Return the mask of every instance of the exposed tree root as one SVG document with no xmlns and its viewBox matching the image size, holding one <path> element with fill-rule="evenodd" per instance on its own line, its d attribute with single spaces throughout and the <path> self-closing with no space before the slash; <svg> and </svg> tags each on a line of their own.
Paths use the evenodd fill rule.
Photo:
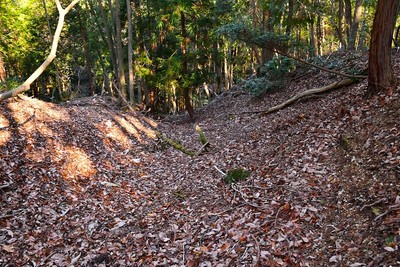
<svg viewBox="0 0 400 267">
<path fill-rule="evenodd" d="M 286 107 L 290 105 L 300 99 L 310 95 L 317 94 L 344 87 L 353 84 L 357 82 L 357 80 L 348 78 L 350 79 L 346 79 L 318 88 L 311 89 L 300 93 L 296 95 L 284 102 L 278 105 L 274 106 L 267 110 L 256 112 L 257 113 L 261 113 L 262 116 L 264 116 L 277 111 Z"/>
</svg>

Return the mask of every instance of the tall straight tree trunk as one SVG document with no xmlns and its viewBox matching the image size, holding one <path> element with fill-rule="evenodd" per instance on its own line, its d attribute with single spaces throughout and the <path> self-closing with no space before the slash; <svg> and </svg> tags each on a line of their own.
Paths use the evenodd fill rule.
<svg viewBox="0 0 400 267">
<path fill-rule="evenodd" d="M 344 0 L 344 5 L 345 23 L 345 29 L 347 41 L 347 48 L 349 48 L 350 33 L 351 29 L 352 21 L 352 11 L 351 0 Z"/>
<path fill-rule="evenodd" d="M 263 9 L 265 10 L 262 10 L 262 26 L 263 30 L 269 32 L 273 32 L 273 26 L 270 21 L 270 14 L 268 10 L 267 9 Z M 274 47 L 272 47 L 272 43 L 267 45 L 271 47 L 268 49 L 262 48 L 262 65 L 264 65 L 264 64 L 272 59 L 274 54 L 273 51 Z"/>
<path fill-rule="evenodd" d="M 216 40 L 213 44 L 213 52 L 212 54 L 213 68 L 216 75 L 216 87 L 214 91 L 217 94 L 221 92 L 221 88 L 223 85 L 222 69 L 221 65 L 222 65 L 220 56 L 219 55 L 219 47 L 220 47 L 217 41 Z"/>
<path fill-rule="evenodd" d="M 101 20 L 103 18 L 103 23 L 99 22 L 99 16 L 96 14 L 94 6 L 92 1 L 87 1 L 88 6 L 86 7 L 90 12 L 90 17 L 92 21 L 92 24 L 96 25 L 98 30 L 98 34 L 99 34 L 103 42 L 108 45 L 108 48 L 111 55 L 115 54 L 112 45 L 113 41 L 111 40 L 111 36 L 108 37 L 109 33 L 108 27 L 102 28 L 102 24 L 106 25 L 104 22 L 107 21 L 104 11 L 101 6 L 99 7 L 101 15 Z M 101 67 L 102 65 L 103 76 L 103 80 L 104 78 L 101 94 L 104 95 L 104 88 L 111 97 L 113 94 L 112 84 L 110 83 L 110 79 L 109 74 L 114 72 L 115 63 L 113 61 L 116 59 L 112 56 L 110 57 L 111 63 L 111 71 L 106 66 L 105 59 L 104 61 L 103 55 L 99 47 L 96 47 L 96 53 L 98 57 Z M 103 33 L 104 31 L 108 33 L 108 35 Z"/>
<path fill-rule="evenodd" d="M 122 33 L 121 22 L 121 11 L 120 0 L 114 0 L 115 4 L 115 39 L 116 47 L 118 75 L 119 76 L 118 85 L 121 95 L 118 96 L 122 98 L 126 99 L 126 84 L 124 68 L 123 55 L 122 40 L 121 31 Z"/>
<path fill-rule="evenodd" d="M 316 31 L 317 43 L 317 55 L 320 56 L 323 54 L 323 49 L 322 45 L 324 42 L 324 22 L 322 17 L 319 13 L 317 16 L 317 27 Z"/>
<path fill-rule="evenodd" d="M 364 19 L 361 24 L 359 36 L 357 48 L 359 50 L 365 50 L 367 47 L 366 42 L 366 38 L 369 33 L 369 29 L 370 30 L 367 24 L 366 19 Z M 368 9 L 364 9 L 364 18 L 366 18 L 368 14 Z"/>
<path fill-rule="evenodd" d="M 312 18 L 312 20 L 310 24 L 309 34 L 310 38 L 309 47 L 309 57 L 315 57 L 316 53 L 316 40 L 315 33 L 316 33 L 314 25 L 315 23 L 314 18 Z"/>
<path fill-rule="evenodd" d="M 253 28 L 256 29 L 257 27 L 257 12 L 258 10 L 256 0 L 252 0 L 251 2 L 252 6 L 252 20 Z M 260 56 L 258 47 L 256 45 L 252 45 L 252 49 L 253 55 L 254 55 L 258 66 L 261 66 L 262 64 L 262 60 Z"/>
<path fill-rule="evenodd" d="M 116 58 L 116 54 L 113 36 L 112 35 L 109 26 L 110 25 L 106 15 L 102 1 L 103 0 L 98 0 L 98 4 L 103 22 L 103 28 L 105 33 L 108 49 L 110 53 L 111 65 L 112 65 L 113 77 L 114 75 L 116 79 L 118 79 L 117 64 Z M 109 8 L 112 9 L 112 6 L 110 2 L 109 4 Z"/>
<path fill-rule="evenodd" d="M 356 39 L 359 28 L 359 25 L 361 20 L 362 14 L 362 6 L 363 0 L 356 0 L 353 17 L 351 21 L 351 25 L 349 25 L 350 29 L 348 43 L 348 48 L 351 50 L 355 50 L 356 46 Z"/>
<path fill-rule="evenodd" d="M 1 53 L 0 56 L 0 82 L 5 82 L 6 80 L 6 71 L 4 62 Z"/>
<path fill-rule="evenodd" d="M 138 44 L 137 45 L 137 54 L 141 54 L 144 50 L 144 46 L 142 45 L 143 41 L 143 36 L 141 40 L 139 37 L 143 35 L 140 30 L 137 26 L 135 32 L 134 30 L 135 35 L 135 39 Z M 137 86 L 137 102 L 140 106 L 142 103 L 142 86 L 143 82 L 141 77 L 137 77 L 139 78 L 136 80 Z M 141 20 L 141 14 L 140 9 L 141 5 L 140 4 L 140 0 L 134 0 L 134 6 L 133 10 L 135 15 L 135 21 L 140 22 Z"/>
<path fill-rule="evenodd" d="M 86 27 L 84 26 L 81 14 L 81 9 L 78 5 L 76 9 L 78 18 L 82 41 L 82 45 L 84 52 L 85 62 L 86 60 L 85 68 L 89 75 L 89 77 L 90 95 L 94 95 L 95 90 L 94 81 L 92 73 L 92 62 L 88 45 L 88 41 Z"/>
<path fill-rule="evenodd" d="M 338 15 L 338 24 L 336 28 L 338 37 L 340 41 L 341 45 L 341 48 L 346 49 L 347 47 L 347 45 L 345 39 L 343 35 L 343 24 L 342 24 L 344 13 L 344 4 L 343 0 L 339 0 Z M 333 13 L 335 14 L 334 10 Z"/>
<path fill-rule="evenodd" d="M 391 60 L 391 51 L 393 34 L 397 16 L 397 12 L 400 0 L 378 0 L 375 16 L 372 29 L 369 56 L 369 65 L 368 88 L 367 95 L 371 95 L 390 88 L 396 84 L 396 79 L 393 70 Z"/>
<path fill-rule="evenodd" d="M 128 83 L 128 88 L 129 95 L 130 105 L 133 105 L 135 101 L 134 100 L 134 82 L 133 61 L 133 31 L 132 14 L 132 10 L 130 0 L 126 0 L 127 9 L 128 23 L 128 78 L 129 76 Z"/>
<path fill-rule="evenodd" d="M 288 0 L 288 4 L 287 21 L 286 31 L 286 35 L 289 36 L 291 35 L 292 28 L 292 24 L 294 8 L 294 0 Z"/>
<path fill-rule="evenodd" d="M 188 65 L 186 53 L 187 51 L 187 45 L 188 39 L 187 41 L 186 26 L 186 21 L 185 14 L 182 10 L 180 13 L 181 23 L 181 30 L 182 40 L 181 44 L 182 56 L 182 73 L 183 79 L 187 79 L 188 73 Z M 194 115 L 194 111 L 193 107 L 191 103 L 190 94 L 190 88 L 189 86 L 184 84 L 186 82 L 182 80 L 183 84 L 185 108 L 189 115 L 192 120 L 194 120 L 195 116 Z"/>
</svg>

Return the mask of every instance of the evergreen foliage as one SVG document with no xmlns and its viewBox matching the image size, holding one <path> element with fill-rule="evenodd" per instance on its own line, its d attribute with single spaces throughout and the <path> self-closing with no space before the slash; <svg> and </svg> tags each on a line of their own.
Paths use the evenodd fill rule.
<svg viewBox="0 0 400 267">
<path fill-rule="evenodd" d="M 249 177 L 251 173 L 248 171 L 241 168 L 236 168 L 238 169 L 233 169 L 229 171 L 228 172 L 224 180 L 226 182 L 224 183 L 231 184 L 236 183 L 240 181 L 244 180 Z"/>
<path fill-rule="evenodd" d="M 129 2 L 132 10 L 132 35 L 134 99 L 153 111 L 174 112 L 185 110 L 185 93 L 189 92 L 191 103 L 196 106 L 203 105 L 215 95 L 231 88 L 236 81 L 244 79 L 259 71 L 259 78 L 245 82 L 245 89 L 256 95 L 282 87 L 280 79 L 297 67 L 292 60 L 277 55 L 277 51 L 309 60 L 340 49 L 347 49 L 351 37 L 349 31 L 356 29 L 355 49 L 365 50 L 377 0 L 362 1 L 362 13 L 355 28 L 353 24 L 355 19 L 347 14 L 338 12 L 340 7 L 338 2 L 320 1 L 258 0 L 252 1 L 212 0 L 196 1 L 185 0 L 145 1 L 134 0 Z M 31 95 L 55 100 L 54 96 L 80 96 L 71 79 L 77 68 L 83 68 L 93 76 L 94 93 L 118 96 L 121 75 L 128 72 L 128 12 L 126 1 L 118 1 L 119 13 L 115 2 L 87 0 L 82 2 L 70 12 L 55 61 L 31 87 Z M 13 87 L 13 81 L 26 77 L 35 70 L 48 53 L 58 15 L 53 2 L 46 2 L 47 16 L 43 5 L 40 1 L 5 0 L 0 3 L 0 52 L 6 72 L 7 82 L 1 85 L 3 89 Z M 117 35 L 116 18 L 118 13 L 122 31 Z M 121 56 L 117 59 L 117 42 L 121 43 Z M 202 88 L 214 88 L 206 93 Z M 355 9 L 355 1 L 351 1 L 351 7 Z M 89 81 L 79 80 L 80 85 Z M 122 86 L 123 95 L 128 93 Z"/>
</svg>

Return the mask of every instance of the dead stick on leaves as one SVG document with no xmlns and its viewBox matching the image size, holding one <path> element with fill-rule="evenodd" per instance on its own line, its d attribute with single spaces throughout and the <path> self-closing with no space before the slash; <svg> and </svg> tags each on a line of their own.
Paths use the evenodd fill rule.
<svg viewBox="0 0 400 267">
<path fill-rule="evenodd" d="M 260 247 L 259 243 L 253 235 L 250 235 L 252 238 L 254 240 L 257 253 L 257 257 L 253 266 L 258 267 L 260 264 L 260 256 L 261 254 Z"/>
<path fill-rule="evenodd" d="M 261 116 L 265 116 L 269 114 L 280 110 L 284 108 L 305 97 L 312 96 L 310 95 L 318 94 L 341 88 L 347 86 L 348 86 L 357 82 L 357 81 L 358 80 L 349 78 L 336 82 L 332 83 L 328 85 L 318 88 L 307 90 L 296 95 L 286 101 L 282 103 L 272 107 L 267 110 L 255 111 L 248 111 L 242 112 L 238 114 L 229 114 L 232 115 L 253 114 L 261 114 Z"/>
<path fill-rule="evenodd" d="M 335 89 L 350 85 L 356 82 L 356 80 L 352 79 L 345 79 L 338 82 L 335 82 L 326 86 L 325 86 L 318 88 L 308 90 L 300 93 L 294 96 L 288 100 L 265 111 L 257 112 L 264 116 L 277 111 L 286 107 L 298 100 L 306 96 L 326 92 Z"/>
</svg>

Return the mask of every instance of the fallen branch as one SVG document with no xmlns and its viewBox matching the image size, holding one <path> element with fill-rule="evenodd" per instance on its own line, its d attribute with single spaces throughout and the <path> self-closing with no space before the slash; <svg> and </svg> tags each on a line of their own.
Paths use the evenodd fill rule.
<svg viewBox="0 0 400 267">
<path fill-rule="evenodd" d="M 11 185 L 8 183 L 7 183 L 3 185 L 0 185 L 0 190 L 7 190 L 12 189 Z"/>
<path fill-rule="evenodd" d="M 207 148 L 209 145 L 208 141 L 207 143 L 206 143 L 203 145 L 202 146 L 196 153 L 195 155 L 196 157 L 200 155 L 204 149 L 204 151 L 207 151 Z"/>
<path fill-rule="evenodd" d="M 171 146 L 180 151 L 192 157 L 196 155 L 196 153 L 188 149 L 176 141 L 173 140 L 165 136 L 160 133 L 157 133 L 157 137 L 159 138 Z"/>
<path fill-rule="evenodd" d="M 361 207 L 360 211 L 361 211 L 366 208 L 369 207 L 371 207 L 384 201 L 387 200 L 386 198 L 382 198 L 370 204 L 367 204 Z"/>
<path fill-rule="evenodd" d="M 294 96 L 288 100 L 267 110 L 254 112 L 255 113 L 260 113 L 264 116 L 277 111 L 286 107 L 300 99 L 306 96 L 317 94 L 344 87 L 350 85 L 357 82 L 353 79 L 345 79 L 338 82 L 335 82 L 326 86 L 325 86 L 318 88 L 308 90 L 300 93 Z"/>
<path fill-rule="evenodd" d="M 386 211 L 375 218 L 374 221 L 377 221 L 391 212 L 394 211 L 400 210 L 400 204 L 395 204 L 397 205 L 389 206 L 388 210 L 386 210 Z"/>
<path fill-rule="evenodd" d="M 207 149 L 210 145 L 209 142 L 204 133 L 198 125 L 197 124 L 195 128 L 199 135 L 201 144 L 202 144 L 201 148 L 196 152 L 187 148 L 182 145 L 177 141 L 171 139 L 163 135 L 162 133 L 158 132 L 157 134 L 157 138 L 158 138 L 165 142 L 176 149 L 192 157 L 196 157 L 200 155 L 202 151 L 207 151 Z"/>
</svg>

